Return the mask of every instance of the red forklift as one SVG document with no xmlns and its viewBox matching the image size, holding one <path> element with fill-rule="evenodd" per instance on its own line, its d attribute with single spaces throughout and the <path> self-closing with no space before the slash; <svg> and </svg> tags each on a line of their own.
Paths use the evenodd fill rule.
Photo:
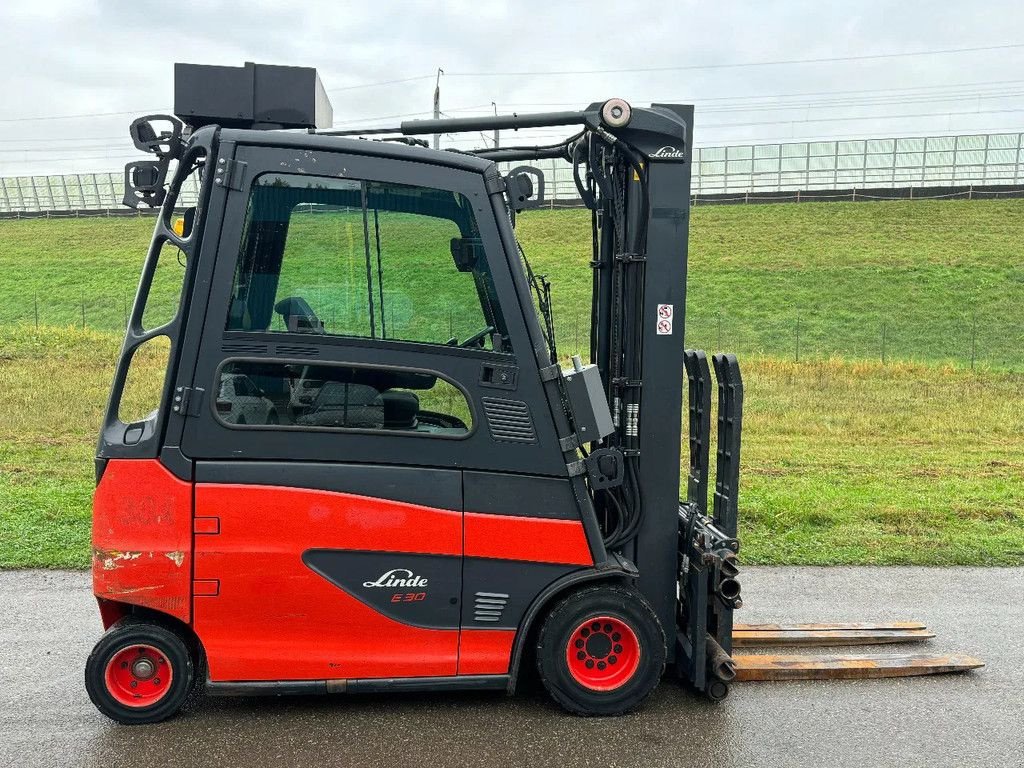
<svg viewBox="0 0 1024 768">
<path fill-rule="evenodd" d="M 935 673 L 978 666 L 963 657 L 794 657 L 733 655 L 733 645 L 898 641 L 931 636 L 920 625 L 741 626 L 731 618 L 742 601 L 737 562 L 737 499 L 743 390 L 736 357 L 683 349 L 693 108 L 669 103 L 638 108 L 616 98 L 573 112 L 417 121 L 379 129 L 332 132 L 332 110 L 315 69 L 247 64 L 242 68 L 176 64 L 174 114 L 142 117 L 130 126 L 133 142 L 153 157 L 125 169 L 125 204 L 160 208 L 115 375 L 97 450 L 93 532 L 94 590 L 105 631 L 86 663 L 86 688 L 99 711 L 122 723 L 154 723 L 176 714 L 193 688 L 229 695 L 492 689 L 512 692 L 533 665 L 551 697 L 571 713 L 614 716 L 640 706 L 670 668 L 675 677 L 715 701 L 725 697 L 734 679 Z M 545 204 L 544 175 L 521 161 L 566 159 L 593 224 L 590 360 L 561 358 L 557 349 L 549 281 L 532 270 L 514 232 L 517 213 Z M 159 339 L 170 348 L 159 407 L 140 421 L 120 419 L 125 384 L 138 349 Z M 571 134 L 558 144 L 459 151 L 430 149 L 421 135 L 562 126 Z M 167 322 L 147 323 L 147 307 L 158 266 L 170 253 L 182 266 L 178 306 Z M 679 499 L 683 380 L 689 402 L 689 467 L 685 500 Z M 717 378 L 717 443 L 714 487 L 709 484 L 712 366 Z M 184 182 L 200 179 L 197 205 L 178 206 Z"/>
</svg>

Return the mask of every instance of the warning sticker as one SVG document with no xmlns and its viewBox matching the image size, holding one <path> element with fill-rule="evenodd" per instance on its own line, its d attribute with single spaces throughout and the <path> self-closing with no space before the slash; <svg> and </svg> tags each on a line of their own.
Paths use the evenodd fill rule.
<svg viewBox="0 0 1024 768">
<path fill-rule="evenodd" d="M 659 304 L 657 307 L 657 318 L 656 331 L 657 335 L 671 335 L 673 331 L 673 321 L 674 309 L 672 304 Z"/>
</svg>

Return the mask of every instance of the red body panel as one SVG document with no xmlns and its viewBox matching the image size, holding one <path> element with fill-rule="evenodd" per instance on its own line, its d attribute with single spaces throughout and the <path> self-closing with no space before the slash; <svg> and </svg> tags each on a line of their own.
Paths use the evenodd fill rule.
<svg viewBox="0 0 1024 768">
<path fill-rule="evenodd" d="M 191 586 L 192 514 L 192 485 L 175 477 L 155 459 L 111 459 L 94 494 L 92 543 L 93 549 L 93 592 L 100 601 L 111 601 L 154 609 L 186 622 L 190 620 Z M 100 611 L 106 627 L 121 614 L 108 606 Z"/>
<path fill-rule="evenodd" d="M 194 627 L 206 650 L 212 681 L 329 679 L 455 675 L 457 670 L 458 629 L 422 629 L 389 619 L 316 574 L 301 561 L 303 551 L 314 548 L 462 555 L 462 514 L 458 512 L 333 492 L 263 486 L 197 484 L 196 515 L 219 517 L 220 534 L 196 536 L 195 578 L 219 580 L 219 595 L 195 598 Z"/>
<path fill-rule="evenodd" d="M 587 565 L 592 565 L 593 561 L 581 521 L 482 514 L 467 512 L 464 517 L 465 535 L 465 556 L 535 562 Z"/>
<path fill-rule="evenodd" d="M 206 652 L 210 677 L 214 681 L 300 680 L 507 674 L 516 631 L 418 627 L 387 617 L 311 569 L 301 560 L 304 552 L 314 549 L 464 556 L 533 562 L 589 565 L 593 564 L 581 522 L 462 512 L 329 491 L 236 484 L 196 484 L 194 519 L 192 485 L 176 478 L 156 460 L 110 460 L 94 498 L 94 588 L 106 626 L 121 615 L 120 603 L 151 608 L 192 624 Z"/>
<path fill-rule="evenodd" d="M 459 650 L 458 675 L 508 674 L 512 648 L 516 634 L 515 630 L 492 630 L 462 629 Z"/>
</svg>

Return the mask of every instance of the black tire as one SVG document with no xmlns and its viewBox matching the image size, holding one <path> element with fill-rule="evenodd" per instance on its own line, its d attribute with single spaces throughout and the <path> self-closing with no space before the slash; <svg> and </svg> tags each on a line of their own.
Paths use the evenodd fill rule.
<svg viewBox="0 0 1024 768">
<path fill-rule="evenodd" d="M 194 661 L 187 642 L 178 632 L 151 621 L 128 618 L 115 623 L 98 641 L 87 661 L 85 671 L 85 685 L 90 698 L 100 712 L 121 724 L 142 724 L 159 722 L 176 715 L 194 686 Z M 150 666 L 138 667 L 144 672 L 155 671 L 135 677 L 136 664 L 127 665 L 132 658 L 151 662 Z M 136 703 L 128 703 L 134 696 Z"/>
<path fill-rule="evenodd" d="M 539 676 L 550 696 L 568 712 L 585 716 L 608 716 L 621 715 L 638 707 L 649 697 L 659 683 L 664 672 L 666 653 L 665 636 L 657 616 L 641 594 L 630 588 L 617 585 L 601 585 L 578 590 L 563 599 L 549 611 L 539 634 L 536 654 Z M 636 649 L 635 659 L 622 646 L 632 649 L 634 640 Z M 631 636 L 620 641 L 623 633 Z M 606 675 L 602 680 L 590 677 Z"/>
</svg>

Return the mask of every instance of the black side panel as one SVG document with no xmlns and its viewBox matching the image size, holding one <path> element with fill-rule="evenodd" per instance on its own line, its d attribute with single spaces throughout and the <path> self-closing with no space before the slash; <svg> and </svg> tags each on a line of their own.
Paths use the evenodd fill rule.
<svg viewBox="0 0 1024 768">
<path fill-rule="evenodd" d="M 501 690 L 508 687 L 509 675 L 465 675 L 454 677 L 395 678 L 338 680 L 278 681 L 204 682 L 207 695 L 220 696 L 303 695 L 339 693 L 357 693 L 476 690 Z"/>
<path fill-rule="evenodd" d="M 346 690 L 353 693 L 435 691 L 474 690 L 500 690 L 508 686 L 509 675 L 466 675 L 454 677 L 370 679 L 353 680 L 347 681 Z"/>
<path fill-rule="evenodd" d="M 312 549 L 303 553 L 302 558 L 305 565 L 358 600 L 391 619 L 407 624 L 427 628 L 457 628 L 459 624 L 460 557 L 453 556 L 351 551 L 327 549 Z"/>
<path fill-rule="evenodd" d="M 192 482 L 193 478 L 194 463 L 187 457 L 183 455 L 179 447 L 175 445 L 165 445 L 162 449 L 160 455 L 160 460 L 164 467 L 171 471 L 177 478 L 185 481 Z"/>
<path fill-rule="evenodd" d="M 246 461 L 198 461 L 196 465 L 196 483 L 246 484 L 289 487 L 340 492 L 449 510 L 461 511 L 460 473 L 456 470 L 442 470 L 376 465 L 299 462 Z"/>
<path fill-rule="evenodd" d="M 560 519 L 571 519 L 578 520 L 580 516 L 578 506 L 567 478 L 558 478 L 466 471 L 463 475 L 464 508 L 468 512 Z"/>
<path fill-rule="evenodd" d="M 517 629 L 526 611 L 540 593 L 553 582 L 574 571 L 579 570 L 578 566 L 572 566 L 472 558 L 467 558 L 464 563 L 463 586 L 462 627 L 466 628 L 483 629 Z"/>
<path fill-rule="evenodd" d="M 680 438 L 682 418 L 686 276 L 692 143 L 686 147 L 685 163 L 650 159 L 648 166 L 649 190 L 652 203 L 647 234 L 647 259 L 644 272 L 643 377 L 639 415 L 640 467 L 639 473 L 644 519 L 635 543 L 635 562 L 640 571 L 638 585 L 666 630 L 676 625 L 676 582 L 678 574 L 678 508 L 680 485 Z M 687 125 L 686 135 L 692 137 L 692 107 L 660 105 L 677 113 Z M 659 324 L 659 305 L 670 307 L 675 322 L 666 329 Z M 673 662 L 675 647 L 670 645 L 668 662 Z"/>
</svg>

